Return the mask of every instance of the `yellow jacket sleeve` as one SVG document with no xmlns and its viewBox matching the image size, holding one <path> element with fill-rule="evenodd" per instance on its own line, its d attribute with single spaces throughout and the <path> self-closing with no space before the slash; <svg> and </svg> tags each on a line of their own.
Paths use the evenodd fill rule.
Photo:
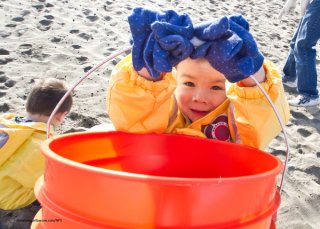
<svg viewBox="0 0 320 229">
<path fill-rule="evenodd" d="M 233 108 L 235 124 L 237 128 L 238 135 L 240 138 L 240 143 L 257 148 L 264 150 L 274 137 L 275 137 L 280 133 L 281 127 L 273 109 L 267 99 L 258 87 L 259 86 L 249 87 L 241 87 L 236 84 L 229 84 L 227 91 L 227 96 L 231 101 Z M 281 77 L 274 65 L 269 61 L 265 61 L 264 66 L 266 73 L 266 81 L 260 84 L 269 95 L 272 101 L 277 109 L 284 124 L 288 122 L 290 116 L 289 107 L 284 92 Z"/>
<path fill-rule="evenodd" d="M 131 55 L 127 55 L 114 69 L 108 87 L 106 102 L 107 112 L 114 125 L 117 130 L 138 133 L 145 133 L 150 132 L 161 133 L 165 132 L 169 121 L 170 111 L 172 104 L 172 95 L 176 87 L 176 81 L 171 73 L 167 73 L 162 80 L 155 82 L 147 80 L 139 75 L 132 67 Z"/>
</svg>

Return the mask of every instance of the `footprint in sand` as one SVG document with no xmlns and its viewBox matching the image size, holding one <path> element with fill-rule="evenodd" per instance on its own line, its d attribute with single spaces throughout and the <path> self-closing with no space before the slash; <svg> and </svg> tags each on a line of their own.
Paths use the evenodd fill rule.
<svg viewBox="0 0 320 229">
<path fill-rule="evenodd" d="M 80 49 L 82 47 L 79 45 L 72 45 L 71 47 L 75 49 Z"/>
<path fill-rule="evenodd" d="M 2 85 L 1 89 L 7 89 L 13 87 L 16 83 L 16 81 L 12 80 L 7 77 L 3 71 L 0 71 L 0 85 Z"/>
<path fill-rule="evenodd" d="M 84 72 L 88 72 L 91 68 L 92 70 L 92 66 L 88 66 L 84 68 Z"/>
<path fill-rule="evenodd" d="M 9 105 L 6 103 L 2 103 L 4 104 L 0 104 L 0 112 L 3 112 L 4 113 L 9 111 L 10 109 Z"/>
<path fill-rule="evenodd" d="M 0 37 L 5 38 L 10 36 L 12 34 L 10 32 L 4 31 L 0 31 Z"/>
<path fill-rule="evenodd" d="M 43 10 L 44 6 L 45 5 L 32 5 L 33 9 L 34 8 L 39 12 Z"/>
<path fill-rule="evenodd" d="M 39 21 L 39 26 L 38 24 L 37 28 L 42 31 L 46 31 L 50 29 L 52 27 L 50 26 L 53 22 L 53 21 L 45 19 Z"/>
<path fill-rule="evenodd" d="M 314 181 L 318 184 L 320 184 L 320 167 L 312 165 L 313 166 L 308 167 L 304 169 L 298 168 L 299 167 L 289 166 L 288 170 L 291 171 L 297 171 L 306 173 L 313 176 L 315 178 Z"/>
<path fill-rule="evenodd" d="M 21 44 L 18 48 L 18 53 L 25 57 L 28 56 L 32 58 L 36 58 L 38 60 L 42 61 L 46 58 L 50 56 L 51 55 L 43 53 L 43 47 L 39 47 L 35 46 L 35 48 L 33 45 L 29 44 Z"/>
<path fill-rule="evenodd" d="M 10 53 L 8 50 L 1 48 L 0 49 L 0 55 L 9 55 Z"/>
<path fill-rule="evenodd" d="M 13 20 L 11 21 L 20 22 L 24 21 L 24 18 L 22 17 L 16 17 L 11 19 Z"/>
<path fill-rule="evenodd" d="M 78 36 L 88 41 L 89 39 L 93 39 L 94 38 L 90 35 L 86 33 L 80 33 Z"/>
<path fill-rule="evenodd" d="M 0 65 L 4 65 L 8 63 L 13 61 L 13 59 L 11 58 L 3 58 L 5 59 L 0 59 Z"/>
<path fill-rule="evenodd" d="M 54 18 L 54 16 L 50 15 L 45 15 L 44 17 L 49 20 L 55 19 Z"/>
<path fill-rule="evenodd" d="M 23 17 L 28 15 L 32 12 L 28 10 L 23 10 L 21 13 L 21 14 Z"/>
<path fill-rule="evenodd" d="M 113 7 L 112 6 L 113 2 L 110 1 L 106 1 L 106 5 L 103 6 L 103 9 L 108 12 L 113 11 Z"/>
<path fill-rule="evenodd" d="M 304 128 L 300 128 L 296 131 L 299 133 L 304 137 L 309 137 L 311 135 L 313 135 L 311 134 L 313 133 L 308 130 Z"/>
<path fill-rule="evenodd" d="M 74 30 L 70 30 L 69 33 L 74 34 L 78 34 L 80 31 L 76 29 L 72 29 Z"/>
<path fill-rule="evenodd" d="M 55 37 L 54 36 L 51 40 L 52 43 L 59 43 L 61 40 L 61 38 Z"/>
<path fill-rule="evenodd" d="M 33 51 L 32 50 L 32 45 L 30 44 L 22 44 L 18 47 L 18 51 L 23 55 L 32 55 Z"/>
<path fill-rule="evenodd" d="M 26 28 L 24 29 L 18 29 L 13 33 L 18 37 L 20 37 L 26 33 L 28 29 Z"/>
<path fill-rule="evenodd" d="M 77 121 L 77 127 L 81 127 L 90 128 L 96 125 L 100 124 L 99 120 L 95 118 L 86 116 L 83 115 L 75 112 L 71 112 L 67 117 L 73 121 Z"/>
<path fill-rule="evenodd" d="M 83 11 L 82 11 L 84 15 L 88 16 L 92 11 L 89 9 L 83 9 Z"/>
<path fill-rule="evenodd" d="M 95 16 L 87 16 L 86 18 L 90 20 L 92 22 L 94 22 L 98 20 L 98 16 L 94 15 Z"/>
<path fill-rule="evenodd" d="M 277 149 L 272 149 L 272 153 L 271 151 L 272 155 L 277 156 L 285 156 L 286 155 L 286 151 Z"/>
<path fill-rule="evenodd" d="M 109 21 L 113 18 L 109 16 L 105 16 L 104 19 L 107 21 Z"/>
<path fill-rule="evenodd" d="M 48 3 L 44 6 L 48 8 L 54 7 L 54 5 L 50 3 Z"/>
<path fill-rule="evenodd" d="M 16 27 L 16 24 L 9 24 L 5 25 L 5 27 L 12 28 Z"/>
<path fill-rule="evenodd" d="M 4 84 L 5 86 L 9 88 L 13 87 L 16 83 L 16 81 L 12 80 L 7 80 Z"/>
<path fill-rule="evenodd" d="M 318 179 L 315 180 L 316 183 L 320 184 L 320 167 L 314 166 L 310 166 L 312 167 L 309 167 L 306 169 L 305 170 L 306 173 L 314 176 Z"/>
<path fill-rule="evenodd" d="M 10 80 L 5 74 L 5 72 L 1 71 L 0 72 L 0 98 L 6 95 L 6 90 L 14 86 L 16 82 L 14 80 Z M 1 103 L 0 106 L 0 112 L 2 112 L 4 113 L 10 110 L 10 106 L 6 103 Z"/>
<path fill-rule="evenodd" d="M 0 48 L 0 65 L 4 65 L 14 60 L 12 58 L 8 58 L 6 57 L 2 58 L 2 56 L 9 56 L 10 54 L 11 53 L 7 50 L 2 48 Z"/>
<path fill-rule="evenodd" d="M 76 59 L 79 65 L 83 65 L 83 64 L 87 63 L 88 59 L 88 57 L 82 56 L 78 57 L 76 57 Z"/>
</svg>

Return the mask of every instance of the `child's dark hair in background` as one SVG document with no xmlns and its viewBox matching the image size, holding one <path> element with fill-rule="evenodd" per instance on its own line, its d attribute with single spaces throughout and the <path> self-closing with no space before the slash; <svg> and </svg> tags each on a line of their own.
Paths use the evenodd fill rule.
<svg viewBox="0 0 320 229">
<path fill-rule="evenodd" d="M 67 91 L 67 88 L 65 82 L 54 78 L 49 78 L 47 79 L 43 79 L 38 81 L 32 89 L 28 97 L 26 105 L 26 112 L 33 114 L 41 114 L 49 117 L 51 113 L 60 100 L 64 95 Z M 73 101 L 71 96 L 68 96 L 64 102 L 59 109 L 58 112 L 70 112 Z"/>
</svg>

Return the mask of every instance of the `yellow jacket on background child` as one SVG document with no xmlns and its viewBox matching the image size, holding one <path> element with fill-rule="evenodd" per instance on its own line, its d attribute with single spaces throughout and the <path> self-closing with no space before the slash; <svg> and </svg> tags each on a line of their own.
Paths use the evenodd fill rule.
<svg viewBox="0 0 320 229">
<path fill-rule="evenodd" d="M 27 113 L 26 117 L 16 114 L 9 113 L 0 115 L 0 205 L 0 209 L 7 210 L 12 210 L 24 207 L 30 204 L 36 200 L 34 193 L 34 186 L 37 180 L 44 172 L 44 158 L 41 154 L 40 149 L 40 145 L 46 138 L 46 123 L 52 111 L 63 96 L 67 90 L 64 82 L 56 79 L 48 78 L 50 79 L 41 80 L 36 83 L 28 97 L 26 107 Z M 70 95 L 52 119 L 53 126 L 59 125 L 70 110 L 72 105 L 72 99 Z"/>
<path fill-rule="evenodd" d="M 122 131 L 141 133 L 170 133 L 192 135 L 243 144 L 257 148 L 264 149 L 276 135 L 280 133 L 281 128 L 274 111 L 262 92 L 248 76 L 252 75 L 258 80 L 269 95 L 277 108 L 282 120 L 287 123 L 289 116 L 289 108 L 284 93 L 281 78 L 274 65 L 269 61 L 265 60 L 256 45 L 255 41 L 250 33 L 247 21 L 241 16 L 222 17 L 221 19 L 193 27 L 187 14 L 179 15 L 173 11 L 168 11 L 160 13 L 138 7 L 129 18 L 129 22 L 133 40 L 132 54 L 124 58 L 113 70 L 107 93 L 107 111 L 116 129 Z"/>
<path fill-rule="evenodd" d="M 31 120 L 27 120 L 16 114 L 5 114 L 0 116 L 0 133 L 3 142 L 5 143 L 0 150 L 0 182 L 1 188 L 0 201 L 2 209 L 13 209 L 23 207 L 28 205 L 35 201 L 34 191 L 33 188 L 36 180 L 43 174 L 44 168 L 44 160 L 39 149 L 40 143 L 46 139 L 46 124 L 41 122 L 32 122 Z M 3 141 L 6 137 L 7 141 Z"/>
</svg>

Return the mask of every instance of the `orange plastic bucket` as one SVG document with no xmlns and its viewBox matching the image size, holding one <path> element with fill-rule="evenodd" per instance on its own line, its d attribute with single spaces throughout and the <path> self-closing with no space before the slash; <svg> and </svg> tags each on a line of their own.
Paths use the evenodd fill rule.
<svg viewBox="0 0 320 229">
<path fill-rule="evenodd" d="M 40 223 L 41 228 L 121 228 L 125 229 L 178 228 L 241 228 L 267 229 L 271 227 L 272 216 L 278 209 L 280 202 L 280 196 L 277 190 L 277 175 L 282 171 L 282 164 L 279 159 L 271 155 L 253 148 L 225 142 L 180 135 L 134 134 L 118 132 L 85 132 L 66 135 L 62 135 L 46 141 L 42 144 L 42 151 L 46 159 L 46 167 L 43 179 L 39 180 L 36 186 L 36 195 L 42 206 L 42 217 L 45 221 Z M 56 222 L 48 221 L 56 218 Z"/>
</svg>

